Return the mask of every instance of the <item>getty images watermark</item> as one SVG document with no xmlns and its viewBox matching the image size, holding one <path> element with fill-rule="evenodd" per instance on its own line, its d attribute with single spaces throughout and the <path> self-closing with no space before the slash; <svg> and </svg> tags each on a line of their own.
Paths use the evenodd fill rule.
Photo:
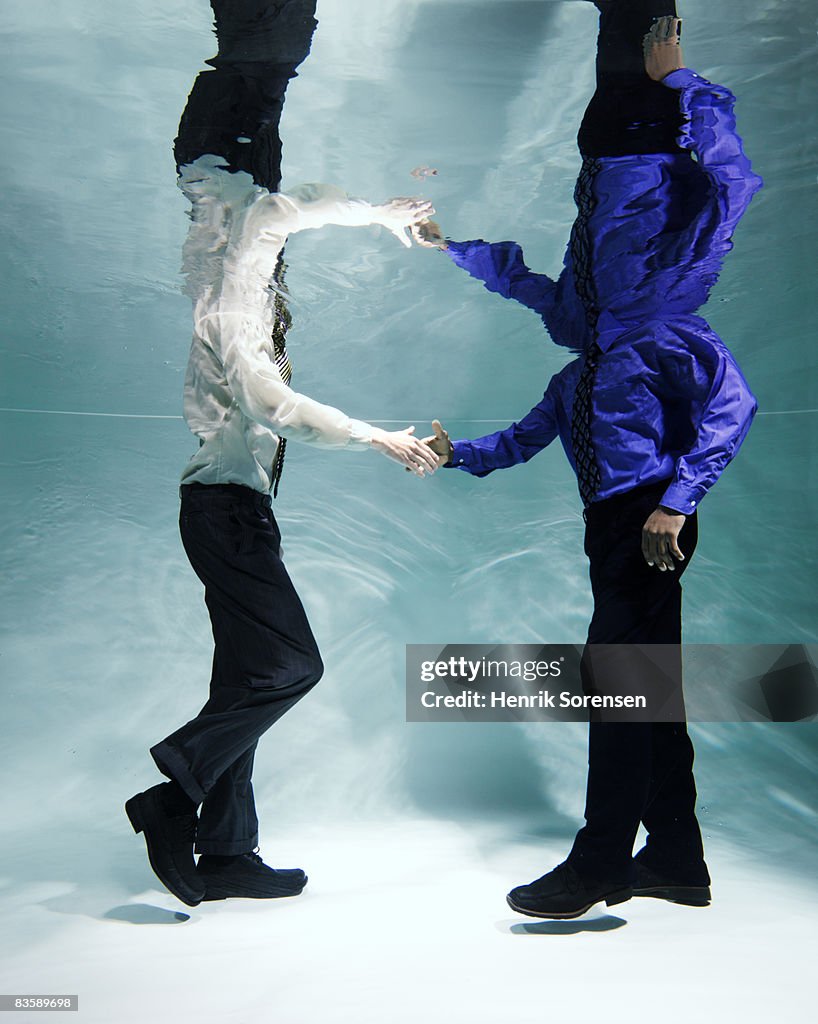
<svg viewBox="0 0 818 1024">
<path fill-rule="evenodd" d="M 508 687 L 509 681 L 519 680 L 524 683 L 542 683 L 543 679 L 555 683 L 562 676 L 566 658 L 563 654 L 551 661 L 506 659 L 483 655 L 479 660 L 467 659 L 465 655 L 451 656 L 447 660 L 425 661 L 421 662 L 420 677 L 422 683 L 431 683 L 439 680 L 460 681 L 467 685 L 477 681 L 498 680 L 504 683 L 503 688 L 490 690 L 464 689 L 456 694 L 424 690 L 419 697 L 423 708 L 549 708 L 647 708 L 647 696 L 640 694 L 609 695 L 595 694 L 579 694 L 570 690 L 539 689 L 535 692 L 511 692 Z"/>
<path fill-rule="evenodd" d="M 583 721 L 589 718 L 604 721 L 807 721 L 818 717 L 817 645 L 527 645 L 408 645 L 406 651 L 406 720 L 416 722 L 455 721 Z"/>
</svg>

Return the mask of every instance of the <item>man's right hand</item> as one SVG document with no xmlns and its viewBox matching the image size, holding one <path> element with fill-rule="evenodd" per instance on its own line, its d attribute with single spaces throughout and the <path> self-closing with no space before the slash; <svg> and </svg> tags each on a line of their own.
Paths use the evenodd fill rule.
<svg viewBox="0 0 818 1024">
<path fill-rule="evenodd" d="M 386 431 L 376 427 L 370 445 L 387 457 L 405 466 L 407 470 L 421 477 L 427 473 L 432 474 L 438 467 L 438 461 L 424 442 L 412 436 L 415 430 L 414 425 L 398 431 Z"/>
<path fill-rule="evenodd" d="M 432 423 L 434 434 L 423 439 L 423 443 L 429 447 L 427 448 L 437 456 L 437 464 L 441 466 L 449 464 L 452 460 L 453 448 L 448 432 L 444 429 L 439 420 L 433 420 Z"/>
</svg>

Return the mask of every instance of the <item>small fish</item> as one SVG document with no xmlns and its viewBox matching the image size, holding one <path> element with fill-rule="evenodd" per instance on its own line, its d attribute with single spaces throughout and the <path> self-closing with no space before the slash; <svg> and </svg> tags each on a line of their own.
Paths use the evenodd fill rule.
<svg viewBox="0 0 818 1024">
<path fill-rule="evenodd" d="M 439 173 L 437 169 L 426 166 L 419 166 L 410 171 L 411 176 L 418 179 L 426 178 L 431 176 L 435 176 Z"/>
</svg>

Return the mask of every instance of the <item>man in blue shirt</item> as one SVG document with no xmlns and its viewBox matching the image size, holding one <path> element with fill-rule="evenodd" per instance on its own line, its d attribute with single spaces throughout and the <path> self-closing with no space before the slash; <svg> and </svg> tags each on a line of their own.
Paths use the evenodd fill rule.
<svg viewBox="0 0 818 1024">
<path fill-rule="evenodd" d="M 443 464 L 480 476 L 527 461 L 558 437 L 577 476 L 583 504 L 594 606 L 587 645 L 681 644 L 681 576 L 696 547 L 698 505 L 737 451 L 756 411 L 756 402 L 729 350 L 696 312 L 714 284 L 734 228 L 762 180 L 751 171 L 735 129 L 732 93 L 684 68 L 679 40 L 681 25 L 669 0 L 602 0 L 596 88 L 578 137 L 583 161 L 575 192 L 578 210 L 561 275 L 557 281 L 528 270 L 517 243 L 447 242 L 432 222 L 417 233 L 494 291 L 536 310 L 554 340 L 580 355 L 552 378 L 541 401 L 517 423 L 483 438 L 451 442 L 438 421 L 428 442 Z M 575 918 L 603 899 L 610 905 L 644 894 L 698 906 L 710 903 L 710 885 L 695 808 L 693 750 L 684 721 L 644 722 L 591 721 L 586 820 L 565 863 L 530 884 L 513 889 L 507 900 L 516 911 L 536 917 Z M 646 847 L 631 859 L 640 820 L 649 832 Z M 670 675 L 682 676 L 680 655 Z"/>
</svg>

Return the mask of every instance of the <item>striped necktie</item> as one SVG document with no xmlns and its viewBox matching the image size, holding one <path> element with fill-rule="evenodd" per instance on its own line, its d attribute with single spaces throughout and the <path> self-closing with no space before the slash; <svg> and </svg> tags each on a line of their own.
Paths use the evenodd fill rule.
<svg viewBox="0 0 818 1024">
<path fill-rule="evenodd" d="M 286 347 L 286 334 L 292 323 L 292 318 L 280 289 L 284 290 L 284 274 L 286 267 L 280 254 L 274 274 L 274 282 L 278 287 L 275 292 L 274 309 L 274 324 L 272 334 L 274 349 L 274 361 L 284 383 L 289 386 L 292 376 L 292 367 Z M 278 488 L 283 468 L 286 446 L 286 438 L 280 437 L 271 473 L 271 479 L 273 490 L 273 497 L 277 496 Z"/>
<path fill-rule="evenodd" d="M 584 157 L 574 193 L 578 214 L 572 230 L 570 242 L 575 289 L 583 305 L 592 339 L 585 352 L 585 361 L 576 386 L 571 419 L 571 437 L 580 495 L 585 506 L 589 505 L 602 482 L 591 438 L 592 392 L 601 350 L 596 340 L 597 324 L 599 317 L 596 289 L 593 274 L 593 256 L 589 222 L 596 206 L 596 199 L 593 188 L 595 178 L 601 167 L 600 162 L 592 158 Z"/>
</svg>

